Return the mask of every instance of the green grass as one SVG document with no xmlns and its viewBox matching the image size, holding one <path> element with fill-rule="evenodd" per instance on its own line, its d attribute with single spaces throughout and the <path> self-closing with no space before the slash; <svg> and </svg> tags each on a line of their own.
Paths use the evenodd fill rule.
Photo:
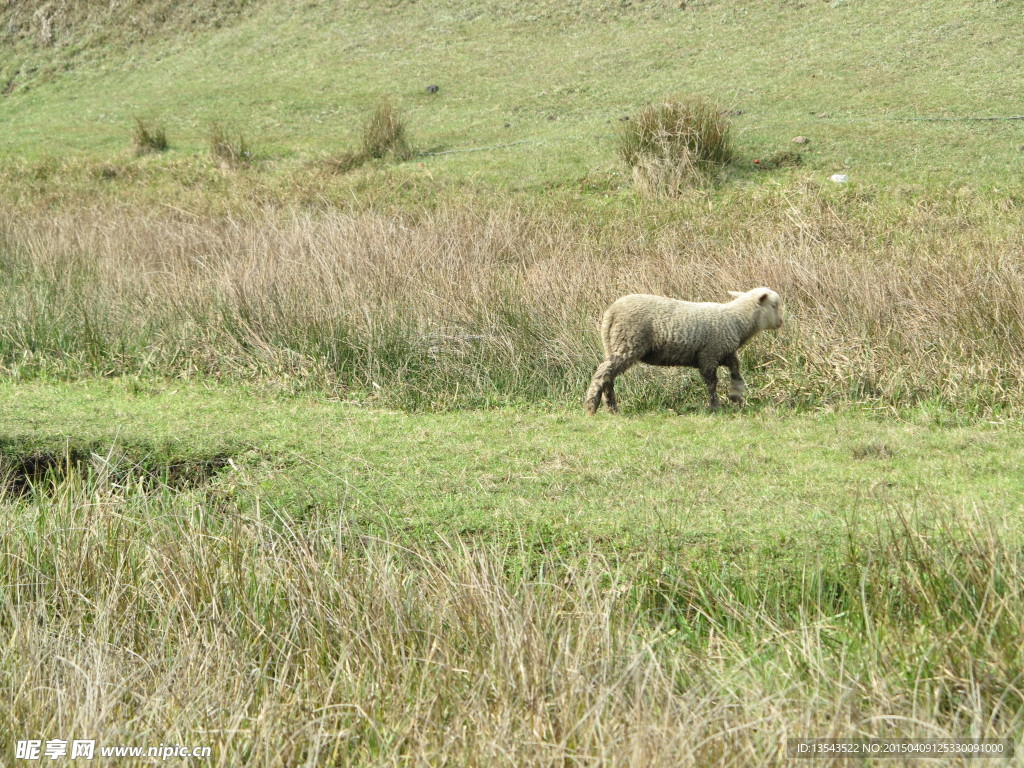
<svg viewBox="0 0 1024 768">
<path fill-rule="evenodd" d="M 414 415 L 319 399 L 267 397 L 251 390 L 145 380 L 96 380 L 62 384 L 5 383 L 0 390 L 0 463 L 29 453 L 98 452 L 78 473 L 51 472 L 23 496 L 0 495 L 5 523 L 0 563 L 1 624 L 11 637 L 0 651 L 0 748 L 9 755 L 17 737 L 50 734 L 57 715 L 66 729 L 108 745 L 125 740 L 211 746 L 216 759 L 258 766 L 309 760 L 347 765 L 442 764 L 630 764 L 640 750 L 651 764 L 785 763 L 779 745 L 790 735 L 1017 738 L 1020 732 L 1021 486 L 1010 479 L 1024 457 L 1020 422 L 940 426 L 926 413 L 894 419 L 868 413 L 818 414 L 755 411 L 743 417 L 649 414 L 609 418 L 521 409 Z M 121 470 L 126 462 L 150 467 L 213 455 L 231 457 L 207 482 L 176 490 Z M 465 737 L 443 738 L 456 723 Z"/>
<path fill-rule="evenodd" d="M 311 156 L 356 148 L 363 115 L 383 96 L 403 110 L 421 148 L 437 152 L 527 142 L 491 150 L 420 157 L 425 172 L 508 189 L 538 188 L 596 175 L 622 173 L 615 151 L 615 131 L 620 118 L 667 94 L 707 95 L 744 114 L 734 117 L 739 179 L 753 172 L 752 160 L 791 147 L 792 136 L 809 136 L 802 173 L 820 177 L 845 169 L 856 183 L 1015 188 L 1022 161 L 1021 122 L 907 122 L 904 118 L 961 118 L 1019 113 L 1014 87 L 1022 66 L 1013 48 L 1017 19 L 1013 8 L 1001 3 L 894 7 L 883 2 L 791 4 L 765 3 L 651 3 L 620 9 L 597 2 L 572 12 L 552 3 L 518 4 L 496 13 L 484 4 L 399 5 L 379 10 L 268 3 L 258 4 L 232 22 L 187 38 L 156 39 L 133 50 L 126 65 L 102 48 L 76 66 L 0 100 L 4 161 L 42 162 L 52 156 L 108 159 L 124 152 L 124 134 L 136 114 L 161 120 L 177 143 L 165 162 L 204 154 L 206 125 L 217 119 L 244 125 L 266 154 L 287 169 Z M 427 95 L 424 86 L 437 82 L 439 94 Z"/>
<path fill-rule="evenodd" d="M 619 153 L 632 170 L 636 187 L 650 196 L 679 197 L 684 187 L 707 181 L 716 170 L 731 160 L 728 118 L 720 105 L 702 100 L 682 101 L 673 99 L 647 105 L 623 125 L 619 138 Z"/>
<path fill-rule="evenodd" d="M 135 118 L 136 127 L 133 136 L 133 142 L 136 155 L 142 155 L 154 152 L 165 152 L 169 146 L 164 129 L 159 126 L 149 127 L 141 119 Z"/>
<path fill-rule="evenodd" d="M 865 410 L 823 415 L 768 408 L 722 415 L 659 413 L 589 419 L 579 411 L 517 409 L 411 414 L 306 398 L 280 399 L 234 389 L 181 384 L 112 382 L 6 384 L 1 414 L 5 453 L 86 449 L 105 455 L 111 449 L 170 463 L 191 457 L 232 456 L 249 483 L 248 491 L 289 519 L 331 510 L 356 525 L 398 537 L 471 534 L 507 544 L 525 532 L 555 541 L 596 539 L 624 552 L 657 541 L 681 550 L 723 549 L 751 557 L 762 550 L 795 557 L 841 542 L 850 523 L 871 529 L 894 510 L 927 521 L 981 507 L 994 518 L 1015 517 L 1024 504 L 1024 489 L 1012 478 L 1024 455 L 1024 439 L 1015 420 L 997 425 L 974 421 L 959 427 L 937 424 L 929 413 L 907 413 L 897 420 Z M 222 482 L 238 482 L 229 470 Z"/>
<path fill-rule="evenodd" d="M 784 765 L 787 736 L 1010 737 L 1024 734 L 1022 403 L 1020 247 L 1024 121 L 970 119 L 1020 114 L 1019 11 L 1010 3 L 581 1 L 299 4 L 72 0 L 35 10 L 22 3 L 0 9 L 0 372 L 0 764 L 23 738 L 94 738 L 106 743 L 212 745 L 218 765 Z M 743 350 L 750 406 L 708 416 L 693 372 L 630 370 L 621 381 L 622 416 L 584 417 L 579 402 L 598 357 L 595 323 L 612 298 L 639 290 L 712 301 L 762 283 L 783 295 L 787 325 Z M 715 183 L 668 201 L 639 198 L 615 145 L 626 116 L 668 97 L 713 99 L 729 111 L 734 160 Z M 361 159 L 362 126 L 382 99 L 399 110 L 415 151 L 407 162 Z M 240 126 L 258 161 L 229 168 L 210 156 L 209 126 Z M 134 157 L 132 120 L 167 129 L 168 151 Z"/>
</svg>

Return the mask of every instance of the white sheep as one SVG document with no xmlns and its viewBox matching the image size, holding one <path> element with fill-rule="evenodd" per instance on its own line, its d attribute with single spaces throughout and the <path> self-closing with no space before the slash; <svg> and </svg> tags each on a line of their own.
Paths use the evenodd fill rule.
<svg viewBox="0 0 1024 768">
<path fill-rule="evenodd" d="M 731 376 L 728 397 L 735 403 L 742 403 L 745 386 L 740 371 L 737 350 L 761 330 L 778 329 L 782 324 L 779 295 L 769 288 L 759 287 L 744 293 L 728 292 L 735 298 L 727 303 L 697 303 L 650 295 L 629 295 L 615 301 L 603 315 L 601 331 L 605 359 L 597 368 L 585 398 L 585 410 L 592 415 L 600 407 L 602 395 L 611 413 L 618 411 L 614 390 L 614 379 L 638 361 L 658 366 L 684 366 L 697 368 L 707 386 L 711 410 L 718 407 L 717 387 L 719 366 L 728 366 Z"/>
</svg>

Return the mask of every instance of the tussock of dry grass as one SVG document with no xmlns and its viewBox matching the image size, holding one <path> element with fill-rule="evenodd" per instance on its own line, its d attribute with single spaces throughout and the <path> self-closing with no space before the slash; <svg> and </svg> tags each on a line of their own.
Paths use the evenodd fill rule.
<svg viewBox="0 0 1024 768">
<path fill-rule="evenodd" d="M 648 292 L 695 300 L 725 300 L 727 291 L 768 284 L 782 294 L 787 322 L 780 334 L 758 337 L 745 351 L 753 399 L 787 405 L 866 401 L 898 406 L 936 399 L 969 410 L 1016 409 L 1024 389 L 1024 264 L 1020 239 L 983 223 L 967 228 L 959 211 L 909 208 L 897 211 L 809 190 L 775 200 L 725 203 L 737 210 L 678 217 L 653 231 L 646 222 L 625 220 L 599 224 L 511 204 L 485 209 L 468 205 L 394 216 L 372 213 L 310 215 L 266 212 L 222 219 L 114 208 L 0 218 L 0 253 L 7 275 L 0 287 L 0 352 L 8 369 L 125 372 L 274 379 L 296 386 L 371 390 L 406 406 L 441 407 L 454 402 L 481 403 L 510 399 L 578 400 L 600 355 L 596 326 L 604 307 L 623 293 Z M 623 378 L 633 408 L 677 402 L 678 378 L 642 367 Z M 695 397 L 700 387 L 685 383 L 683 393 Z"/>
<path fill-rule="evenodd" d="M 133 134 L 133 142 L 135 154 L 139 156 L 156 152 L 163 152 L 170 148 L 163 125 L 148 125 L 136 116 Z"/>
<path fill-rule="evenodd" d="M 412 150 L 408 139 L 406 122 L 400 112 L 385 99 L 379 103 L 363 125 L 362 146 L 362 153 L 365 157 L 378 159 L 390 156 L 399 161 L 408 160 L 412 155 Z"/>
<path fill-rule="evenodd" d="M 214 123 L 210 126 L 208 139 L 211 157 L 224 168 L 233 168 L 250 163 L 253 158 L 253 153 L 244 135 L 239 131 L 234 131 L 220 123 Z"/>
<path fill-rule="evenodd" d="M 729 122 L 719 105 L 704 99 L 688 100 L 668 99 L 661 103 L 646 105 L 619 133 L 619 153 L 632 170 L 635 185 L 640 192 L 650 197 L 678 198 L 687 185 L 704 182 L 713 171 L 729 161 L 732 154 Z"/>
</svg>

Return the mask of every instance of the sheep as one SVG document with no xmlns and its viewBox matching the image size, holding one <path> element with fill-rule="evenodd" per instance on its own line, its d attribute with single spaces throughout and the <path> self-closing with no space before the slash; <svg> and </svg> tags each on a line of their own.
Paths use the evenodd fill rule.
<svg viewBox="0 0 1024 768">
<path fill-rule="evenodd" d="M 727 303 L 695 303 L 657 296 L 634 294 L 616 300 L 604 314 L 601 329 L 605 358 L 596 370 L 585 399 L 585 411 L 591 415 L 595 414 L 603 398 L 612 413 L 618 412 L 614 389 L 614 380 L 638 361 L 658 366 L 683 366 L 697 368 L 707 386 L 711 410 L 718 410 L 718 366 L 727 366 L 732 374 L 727 396 L 733 403 L 742 404 L 745 385 L 740 372 L 737 350 L 761 330 L 776 330 L 782 326 L 779 295 L 769 288 L 759 287 L 743 293 L 728 291 L 735 298 Z"/>
</svg>

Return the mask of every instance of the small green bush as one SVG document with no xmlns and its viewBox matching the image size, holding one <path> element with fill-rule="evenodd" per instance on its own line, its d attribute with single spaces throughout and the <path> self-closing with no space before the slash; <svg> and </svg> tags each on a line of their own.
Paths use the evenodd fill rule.
<svg viewBox="0 0 1024 768">
<path fill-rule="evenodd" d="M 253 154 L 242 132 L 233 132 L 222 124 L 215 122 L 210 127 L 209 139 L 211 155 L 216 161 L 225 166 L 232 168 L 252 162 Z"/>
<path fill-rule="evenodd" d="M 619 137 L 619 152 L 626 163 L 631 167 L 638 189 L 653 196 L 677 196 L 685 185 L 706 181 L 714 171 L 731 160 L 730 127 L 722 109 L 713 102 L 702 99 L 686 101 L 668 99 L 662 103 L 645 106 L 622 130 Z"/>
<path fill-rule="evenodd" d="M 140 118 L 136 117 L 133 138 L 133 142 L 135 149 L 135 154 L 139 156 L 151 153 L 164 152 L 169 148 L 165 130 L 163 126 L 158 125 L 154 127 L 147 126 Z"/>
<path fill-rule="evenodd" d="M 406 125 L 401 113 L 386 100 L 382 100 L 363 126 L 362 153 L 365 157 L 379 159 L 390 155 L 395 159 L 401 161 L 409 159 L 413 153 L 407 135 Z"/>
</svg>

